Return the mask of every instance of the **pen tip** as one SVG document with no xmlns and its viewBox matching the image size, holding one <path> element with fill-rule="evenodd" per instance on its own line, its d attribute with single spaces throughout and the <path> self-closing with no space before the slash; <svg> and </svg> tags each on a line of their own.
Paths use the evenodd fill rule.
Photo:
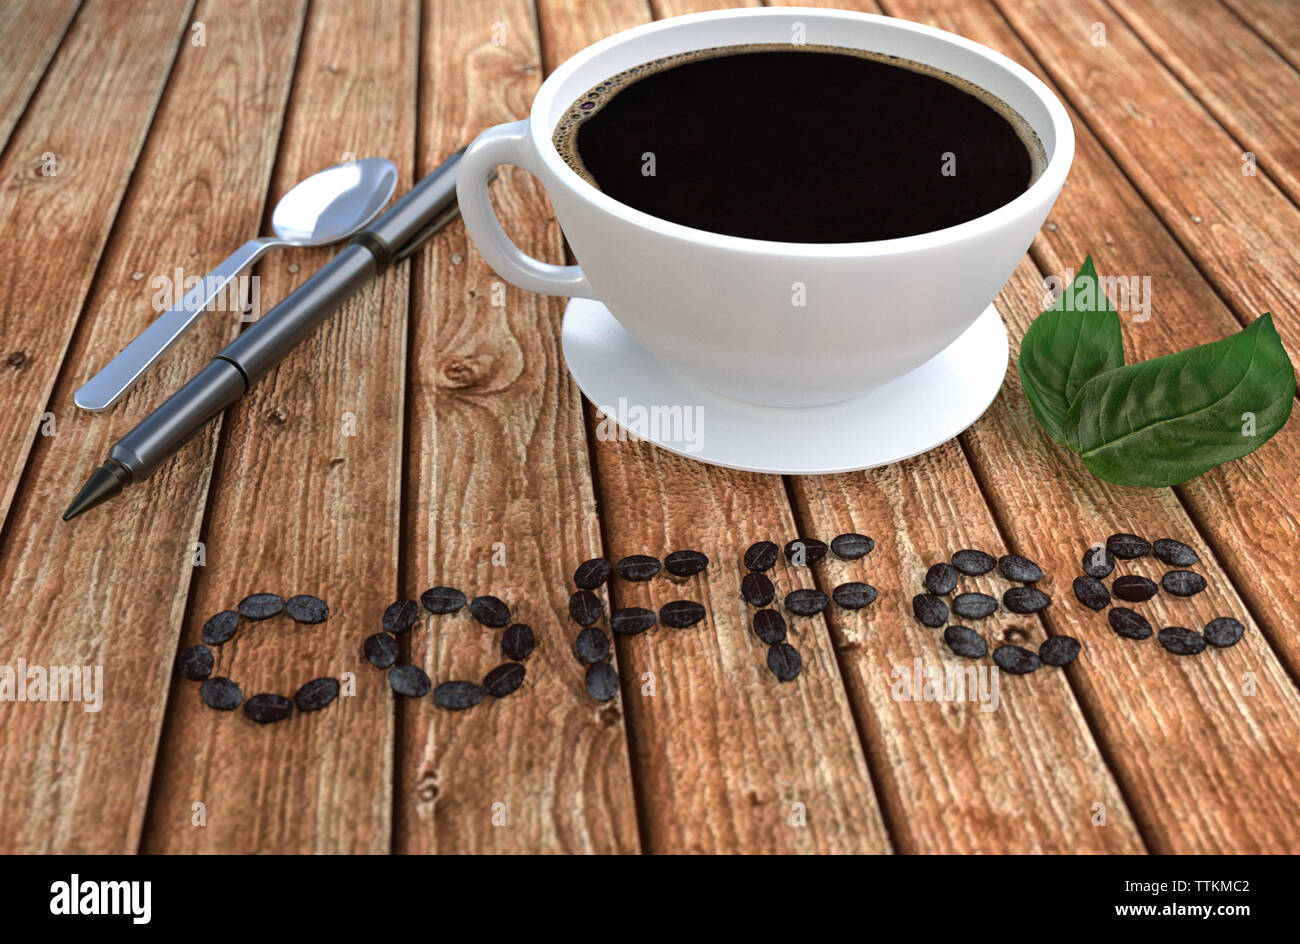
<svg viewBox="0 0 1300 944">
<path fill-rule="evenodd" d="M 63 521 L 68 521 L 80 515 L 86 511 L 116 496 L 122 491 L 127 479 L 124 466 L 110 459 L 110 462 L 96 469 L 62 515 Z"/>
</svg>

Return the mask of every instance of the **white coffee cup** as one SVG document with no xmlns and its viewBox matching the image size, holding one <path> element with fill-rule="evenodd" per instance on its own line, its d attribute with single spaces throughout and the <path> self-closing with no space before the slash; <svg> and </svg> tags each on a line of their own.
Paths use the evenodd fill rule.
<svg viewBox="0 0 1300 944">
<path fill-rule="evenodd" d="M 976 321 L 1014 271 L 1056 199 L 1072 161 L 1075 137 L 1066 109 L 1040 80 L 1011 60 L 966 38 L 904 20 L 837 10 L 765 8 L 710 12 L 667 19 L 616 34 L 577 53 L 552 73 L 538 91 L 528 119 L 490 128 L 475 139 L 461 160 L 457 195 L 467 230 L 485 260 L 505 279 L 532 292 L 599 299 L 640 344 L 688 380 L 735 399 L 771 406 L 801 407 L 825 404 L 861 394 L 912 370 L 938 354 Z M 879 241 L 817 244 L 757 240 L 713 233 L 662 220 L 612 199 L 568 167 L 551 141 L 556 124 L 577 97 L 623 70 L 674 54 L 717 46 L 793 42 L 877 51 L 939 68 L 994 94 L 1022 117 L 1042 141 L 1047 163 L 1033 184 L 1012 202 L 973 220 L 934 232 Z M 542 181 L 579 266 L 558 266 L 524 255 L 504 233 L 490 202 L 486 183 L 493 168 L 504 163 L 524 168 Z"/>
</svg>

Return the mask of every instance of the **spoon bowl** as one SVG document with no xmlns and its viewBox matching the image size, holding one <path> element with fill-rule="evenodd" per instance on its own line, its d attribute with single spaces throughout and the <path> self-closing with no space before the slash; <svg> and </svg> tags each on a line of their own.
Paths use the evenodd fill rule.
<svg viewBox="0 0 1300 944">
<path fill-rule="evenodd" d="M 397 169 L 390 160 L 379 158 L 364 158 L 322 170 L 298 183 L 279 200 L 272 214 L 272 229 L 280 240 L 297 246 L 318 246 L 334 242 L 352 235 L 374 219 L 391 197 L 397 185 Z"/>
</svg>

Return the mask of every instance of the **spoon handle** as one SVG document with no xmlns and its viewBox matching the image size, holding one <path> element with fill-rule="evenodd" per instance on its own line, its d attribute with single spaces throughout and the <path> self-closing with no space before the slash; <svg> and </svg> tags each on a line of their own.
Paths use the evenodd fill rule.
<svg viewBox="0 0 1300 944">
<path fill-rule="evenodd" d="M 236 276 L 269 249 L 284 244 L 276 239 L 261 238 L 244 243 L 183 296 L 174 306 L 161 314 L 74 394 L 74 402 L 80 409 L 92 412 L 102 411 L 113 405 L 135 384 L 148 368 L 188 330 L 201 312 L 217 297 Z"/>
</svg>

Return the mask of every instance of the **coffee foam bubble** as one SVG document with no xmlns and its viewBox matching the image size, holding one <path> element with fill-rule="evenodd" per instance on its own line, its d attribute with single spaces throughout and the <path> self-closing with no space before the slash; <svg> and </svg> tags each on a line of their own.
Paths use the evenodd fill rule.
<svg viewBox="0 0 1300 944">
<path fill-rule="evenodd" d="M 1027 121 L 1003 100 L 970 81 L 930 65 L 879 52 L 830 45 L 774 43 L 721 46 L 689 51 L 650 61 L 623 71 L 592 87 L 567 107 L 555 126 L 551 143 L 568 166 L 594 187 L 600 188 L 579 157 L 577 142 L 578 133 L 583 123 L 595 114 L 622 89 L 646 77 L 692 61 L 746 53 L 787 51 L 851 55 L 895 66 L 937 78 L 975 97 L 1001 115 L 1012 127 L 1030 155 L 1031 165 L 1029 186 L 1038 180 L 1047 164 L 1046 150 L 1040 138 Z"/>
</svg>

